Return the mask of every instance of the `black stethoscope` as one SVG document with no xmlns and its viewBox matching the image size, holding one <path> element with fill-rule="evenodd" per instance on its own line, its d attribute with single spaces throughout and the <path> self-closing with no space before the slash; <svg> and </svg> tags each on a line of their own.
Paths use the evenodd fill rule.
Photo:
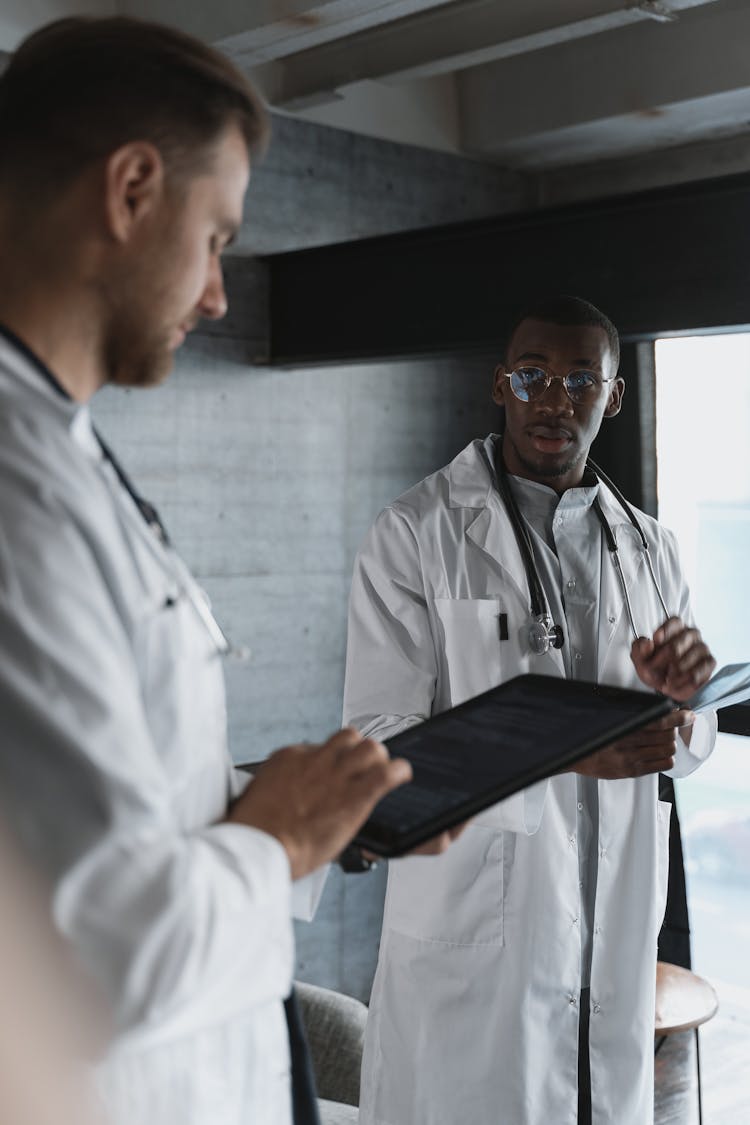
<svg viewBox="0 0 750 1125">
<path fill-rule="evenodd" d="M 500 442 L 495 442 L 492 475 L 511 522 L 526 574 L 530 600 L 530 619 L 527 632 L 528 643 L 533 654 L 544 655 L 552 648 L 559 649 L 564 645 L 564 632 L 562 626 L 554 623 L 534 559 L 531 537 L 512 492 L 503 460 Z M 638 534 L 651 578 L 666 619 L 670 617 L 652 562 L 648 542 L 642 527 L 631 507 L 620 491 L 608 477 L 595 463 L 588 459 L 585 467 L 612 492 Z M 620 582 L 631 629 L 635 640 L 640 636 L 637 630 L 627 587 L 619 556 L 619 549 L 614 533 L 605 516 L 597 496 L 592 505 L 603 531 L 612 562 Z"/>
<path fill-rule="evenodd" d="M 206 595 L 189 579 L 183 580 L 175 573 L 179 593 L 185 597 L 207 631 L 217 653 L 222 656 L 232 656 L 240 660 L 248 659 L 248 649 L 233 646 L 211 611 Z M 166 551 L 171 553 L 172 547 L 168 533 L 155 507 L 139 494 L 117 459 L 92 424 L 93 432 L 105 460 L 110 464 L 122 487 L 130 497 L 135 507 L 152 533 Z M 72 402 L 71 395 L 47 366 L 19 337 L 4 325 L 0 324 L 0 334 L 33 365 L 35 369 L 62 398 Z M 175 605 L 175 599 L 168 599 L 167 606 Z M 179 562 L 178 557 L 173 554 L 174 561 Z"/>
</svg>

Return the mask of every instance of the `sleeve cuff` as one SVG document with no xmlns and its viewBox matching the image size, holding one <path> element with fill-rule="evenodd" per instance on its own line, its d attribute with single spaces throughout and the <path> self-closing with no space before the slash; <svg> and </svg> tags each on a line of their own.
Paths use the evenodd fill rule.
<svg viewBox="0 0 750 1125">
<path fill-rule="evenodd" d="M 291 909 L 292 915 L 295 919 L 308 922 L 313 920 L 319 904 L 327 878 L 329 866 L 325 865 L 310 874 L 292 883 L 291 896 Z"/>
<path fill-rule="evenodd" d="M 667 776 L 677 779 L 689 776 L 693 772 L 708 758 L 714 749 L 718 725 L 717 712 L 709 711 L 698 714 L 692 729 L 690 743 L 686 744 L 678 733 L 675 760 L 675 765 L 672 770 L 667 772 Z"/>
</svg>

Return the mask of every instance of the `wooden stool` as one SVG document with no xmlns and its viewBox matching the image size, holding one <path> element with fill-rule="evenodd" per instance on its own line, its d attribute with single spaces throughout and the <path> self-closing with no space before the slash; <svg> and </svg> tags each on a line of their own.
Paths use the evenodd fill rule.
<svg viewBox="0 0 750 1125">
<path fill-rule="evenodd" d="M 657 961 L 656 989 L 655 1034 L 658 1041 L 655 1049 L 656 1053 L 670 1034 L 690 1030 L 695 1030 L 699 1120 L 702 1125 L 702 1097 L 699 1037 L 698 1027 L 712 1018 L 718 1010 L 718 1000 L 715 990 L 706 980 L 691 971 L 675 965 Z"/>
</svg>

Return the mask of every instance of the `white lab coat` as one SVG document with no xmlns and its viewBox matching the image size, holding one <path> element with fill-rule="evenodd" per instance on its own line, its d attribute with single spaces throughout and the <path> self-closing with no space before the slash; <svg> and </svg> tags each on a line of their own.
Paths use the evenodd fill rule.
<svg viewBox="0 0 750 1125">
<path fill-rule="evenodd" d="M 290 1125 L 288 1033 L 281 1002 L 290 989 L 293 960 L 290 874 L 286 853 L 277 840 L 259 831 L 218 822 L 243 783 L 228 759 L 222 664 L 204 625 L 184 592 L 193 581 L 175 556 L 162 548 L 107 465 L 96 461 L 75 436 L 87 415 L 43 381 L 27 358 L 0 338 L 0 800 L 27 852 L 51 879 L 53 916 L 83 965 L 97 980 L 113 1010 L 114 1040 L 97 1077 L 113 1125 Z"/>
<path fill-rule="evenodd" d="M 363 1070 L 360 1125 L 575 1125 L 577 1118 L 577 1064 L 581 954 L 576 775 L 565 773 L 501 803 L 477 817 L 444 856 L 407 858 L 390 864 L 380 957 L 372 994 Z M 559 651 L 532 657 L 520 643 L 520 630 L 529 618 L 527 583 L 511 526 L 476 442 L 381 513 L 359 552 L 352 587 L 344 719 L 381 738 L 524 671 L 565 675 Z M 654 985 L 657 938 L 665 906 L 670 805 L 657 801 L 657 777 L 599 782 L 599 855 L 591 972 L 590 1049 L 594 1125 L 645 1125 L 652 1120 Z M 599 682 L 641 687 L 629 658 L 631 637 L 621 589 L 609 557 L 603 557 L 598 635 Z M 634 532 L 614 498 L 602 487 L 601 506 L 617 537 L 636 620 L 643 631 L 655 629 L 664 617 Z M 688 594 L 680 573 L 673 536 L 640 513 L 669 610 L 689 620 Z M 703 717 L 695 726 L 690 748 L 680 743 L 675 774 L 690 773 L 711 750 L 716 725 Z M 498 613 L 507 613 L 509 640 L 499 641 Z"/>
</svg>

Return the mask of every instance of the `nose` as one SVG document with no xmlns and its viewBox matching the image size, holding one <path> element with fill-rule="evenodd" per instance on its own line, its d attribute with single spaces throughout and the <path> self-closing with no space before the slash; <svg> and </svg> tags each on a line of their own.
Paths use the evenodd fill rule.
<svg viewBox="0 0 750 1125">
<path fill-rule="evenodd" d="M 206 286 L 200 299 L 198 309 L 201 317 L 214 320 L 220 319 L 226 314 L 228 306 L 224 284 L 223 273 L 220 259 L 216 256 L 212 256 Z"/>
<path fill-rule="evenodd" d="M 549 414 L 562 415 L 573 415 L 573 404 L 565 388 L 562 376 L 556 375 L 551 377 L 551 383 L 537 401 L 539 409 Z"/>
</svg>

